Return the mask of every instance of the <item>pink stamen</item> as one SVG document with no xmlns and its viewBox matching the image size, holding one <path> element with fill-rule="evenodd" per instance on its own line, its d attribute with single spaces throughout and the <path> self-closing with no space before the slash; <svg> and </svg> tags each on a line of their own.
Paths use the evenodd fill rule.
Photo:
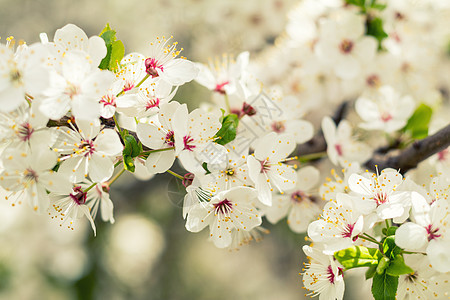
<svg viewBox="0 0 450 300">
<path fill-rule="evenodd" d="M 220 84 L 217 84 L 214 90 L 214 91 L 219 93 L 221 94 L 225 94 L 226 92 L 224 88 L 228 83 L 229 85 L 229 81 L 227 81 Z"/>
<path fill-rule="evenodd" d="M 190 142 L 191 144 L 194 140 L 193 138 L 188 135 L 189 136 L 184 136 L 183 138 L 184 146 L 184 150 L 194 151 L 192 149 L 196 147 L 195 145 L 189 145 Z"/>
<path fill-rule="evenodd" d="M 151 75 L 152 78 L 158 77 L 159 75 L 157 69 L 160 69 L 161 71 L 165 71 L 164 70 L 163 66 L 158 64 L 158 61 L 154 58 L 147 58 L 145 61 L 146 70 L 147 74 Z"/>
<path fill-rule="evenodd" d="M 220 202 L 215 204 L 214 203 L 215 213 L 218 214 L 218 213 L 225 214 L 230 213 L 232 210 L 232 202 L 231 202 L 227 199 L 225 199 Z"/>
</svg>

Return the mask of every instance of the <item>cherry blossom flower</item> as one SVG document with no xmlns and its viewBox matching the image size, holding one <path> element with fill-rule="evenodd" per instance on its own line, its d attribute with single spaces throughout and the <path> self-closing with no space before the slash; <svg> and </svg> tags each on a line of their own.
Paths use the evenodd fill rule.
<svg viewBox="0 0 450 300">
<path fill-rule="evenodd" d="M 18 201 L 24 200 L 32 207 L 34 211 L 42 213 L 47 209 L 49 202 L 47 191 L 59 192 L 70 185 L 68 179 L 60 174 L 56 174 L 52 169 L 57 164 L 57 154 L 48 148 L 42 147 L 36 147 L 32 154 L 24 152 L 18 153 L 16 149 L 12 148 L 5 150 L 1 156 L 3 164 L 2 172 L 0 174 L 0 185 L 7 191 L 11 192 L 10 199 L 12 195 Z"/>
<path fill-rule="evenodd" d="M 38 148 L 42 144 L 48 146 L 52 146 L 56 139 L 55 131 L 46 127 L 48 120 L 48 118 L 43 115 L 38 108 L 38 104 L 35 100 L 31 108 L 27 105 L 23 105 L 14 111 L 9 113 L 0 113 L 0 141 L 9 145 L 8 146 L 16 149 L 21 152 L 31 152 L 31 144 Z"/>
<path fill-rule="evenodd" d="M 385 169 L 379 174 L 369 174 L 365 177 L 357 174 L 352 174 L 348 180 L 349 188 L 353 193 L 354 203 L 357 210 L 364 214 L 376 213 L 379 219 L 388 219 L 393 218 L 396 223 L 403 223 L 409 215 L 409 209 L 411 205 L 410 198 L 410 193 L 405 191 L 397 191 L 403 180 L 402 174 L 392 169 Z"/>
<path fill-rule="evenodd" d="M 175 135 L 179 133 L 173 130 L 172 122 L 175 112 L 182 106 L 177 102 L 172 102 L 162 106 L 158 114 L 158 120 L 150 120 L 148 124 L 144 123 L 139 123 L 137 126 L 136 133 L 142 144 L 152 149 L 167 149 L 169 150 L 150 153 L 145 163 L 146 167 L 150 174 L 162 173 L 167 171 L 173 164 L 175 160 L 175 144 L 176 142 Z"/>
<path fill-rule="evenodd" d="M 94 235 L 96 235 L 96 227 L 93 218 L 92 218 L 90 209 L 88 205 L 86 205 L 87 193 L 83 191 L 80 185 L 76 185 L 62 193 L 50 194 L 50 206 L 48 209 L 48 213 L 51 218 L 60 221 L 60 225 L 61 227 L 65 226 L 69 229 L 74 230 L 74 227 L 77 221 L 85 217 L 88 219 L 94 232 Z"/>
<path fill-rule="evenodd" d="M 347 11 L 341 10 L 334 19 L 325 19 L 320 24 L 320 30 L 319 39 L 314 48 L 315 55 L 325 64 L 332 67 L 336 75 L 343 79 L 352 79 L 358 76 L 365 63 L 373 59 L 375 55 L 377 47 L 377 41 L 372 37 L 368 36 L 364 36 L 364 22 L 363 17 Z"/>
<path fill-rule="evenodd" d="M 71 51 L 81 51 L 89 56 L 92 68 L 97 68 L 103 58 L 106 56 L 107 52 L 105 42 L 100 36 L 93 36 L 89 38 L 83 30 L 74 24 L 68 24 L 57 30 L 56 30 L 53 41 L 49 43 L 47 35 L 45 33 L 41 34 L 41 39 L 44 39 L 43 44 L 45 44 L 54 56 L 49 59 L 49 63 L 58 68 L 58 64 L 62 61 L 64 56 Z"/>
<path fill-rule="evenodd" d="M 364 221 L 363 216 L 355 208 L 350 198 L 346 197 L 338 197 L 346 194 L 338 194 L 337 200 L 328 202 L 324 208 L 320 219 L 309 224 L 308 229 L 308 236 L 315 242 L 323 243 L 324 247 L 324 253 L 331 256 L 336 251 L 347 248 L 352 246 L 354 242 L 358 239 L 359 234 L 363 233 Z"/>
<path fill-rule="evenodd" d="M 260 225 L 262 221 L 260 213 L 253 204 L 257 197 L 257 193 L 254 189 L 246 187 L 236 187 L 219 193 L 211 198 L 210 202 L 203 202 L 196 205 L 188 212 L 186 223 L 186 230 L 193 232 L 199 232 L 209 225 L 210 229 L 210 236 L 216 247 L 223 248 L 230 246 L 232 242 L 232 231 L 249 231 Z"/>
<path fill-rule="evenodd" d="M 396 232 L 395 237 L 395 241 L 398 246 L 410 250 L 421 250 L 425 248 L 428 257 L 434 269 L 440 272 L 445 273 L 450 271 L 450 256 L 447 250 L 450 245 L 450 238 L 448 233 L 450 224 L 449 205 L 448 201 L 444 200 L 436 200 L 433 204 L 429 205 L 423 197 L 418 192 L 412 192 L 411 196 L 412 208 L 412 217 L 415 222 L 409 222 L 402 224 Z"/>
<path fill-rule="evenodd" d="M 199 69 L 199 73 L 195 80 L 196 81 L 210 90 L 222 94 L 232 94 L 236 92 L 236 85 L 241 76 L 242 72 L 247 68 L 249 60 L 249 52 L 242 52 L 237 56 L 236 60 L 224 54 L 221 60 L 217 59 L 214 61 L 210 61 L 208 66 L 197 63 L 196 65 Z"/>
<path fill-rule="evenodd" d="M 272 223 L 276 223 L 287 215 L 287 222 L 291 230 L 297 233 L 302 233 L 306 231 L 310 222 L 316 219 L 320 214 L 322 206 L 322 200 L 317 197 L 313 191 L 319 180 L 320 173 L 314 166 L 307 166 L 300 169 L 297 173 L 297 182 L 295 188 L 288 193 L 280 195 L 273 196 L 273 205 L 265 210 L 265 217 Z"/>
<path fill-rule="evenodd" d="M 145 65 L 147 74 L 156 80 L 161 80 L 166 84 L 173 86 L 179 86 L 194 79 L 198 74 L 199 71 L 195 64 L 183 58 L 176 58 L 183 49 L 177 50 L 177 42 L 170 44 L 169 43 L 172 38 L 167 39 L 163 36 L 162 38 L 158 38 L 150 44 L 149 54 L 145 60 Z"/>
<path fill-rule="evenodd" d="M 358 125 L 362 128 L 369 130 L 382 130 L 388 133 L 391 133 L 402 128 L 406 125 L 407 121 L 414 111 L 415 105 L 414 100 L 409 96 L 399 97 L 398 93 L 390 86 L 384 86 L 379 89 L 379 94 L 378 99 L 373 100 L 363 97 L 361 97 L 356 101 L 355 106 L 356 111 L 365 122 Z"/>
<path fill-rule="evenodd" d="M 322 128 L 325 139 L 327 143 L 327 150 L 328 158 L 336 165 L 344 166 L 350 162 L 357 162 L 362 163 L 368 160 L 371 155 L 370 147 L 364 143 L 358 141 L 353 137 L 352 128 L 349 122 L 343 119 L 336 128 L 336 126 L 331 118 L 327 116 L 322 119 Z"/>
<path fill-rule="evenodd" d="M 212 142 L 214 141 L 214 137 L 221 127 L 218 116 L 210 113 L 207 113 L 201 109 L 196 109 L 188 114 L 187 107 L 183 105 L 176 110 L 173 116 L 172 124 L 175 134 L 175 151 L 180 161 L 185 169 L 191 172 L 194 172 L 202 170 L 202 162 L 210 162 L 210 160 L 214 160 L 214 157 L 205 157 L 204 155 L 200 158 L 196 157 L 208 146 L 213 146 L 217 149 L 223 149 L 224 154 L 225 152 L 223 146 Z"/>
<path fill-rule="evenodd" d="M 81 120 L 77 120 L 78 131 L 69 120 L 69 124 L 73 129 L 60 129 L 60 137 L 54 147 L 54 151 L 64 155 L 58 160 L 62 163 L 58 171 L 59 172 L 68 174 L 71 182 L 80 182 L 88 176 L 95 182 L 103 182 L 110 178 L 114 170 L 114 158 L 122 151 L 123 146 L 117 133 L 112 129 L 103 129 L 97 124 L 91 123 Z"/>
<path fill-rule="evenodd" d="M 333 299 L 342 300 L 343 298 L 345 287 L 343 277 L 343 268 L 339 267 L 332 257 L 324 254 L 318 249 L 306 245 L 302 247 L 304 252 L 310 260 L 305 266 L 304 272 L 301 274 L 303 277 L 303 284 L 306 289 L 312 291 L 307 295 L 314 296 L 319 295 L 319 300 Z"/>
<path fill-rule="evenodd" d="M 415 254 L 411 255 L 405 255 L 405 263 L 415 271 L 410 274 L 400 275 L 396 298 L 400 300 L 407 299 L 431 299 L 435 298 L 437 299 L 446 292 L 445 287 L 445 281 L 437 275 L 435 270 L 431 266 L 428 257 L 420 254 Z M 444 288 L 444 291 L 440 290 Z"/>
<path fill-rule="evenodd" d="M 258 198 L 264 205 L 272 206 L 272 193 L 275 187 L 281 193 L 294 188 L 297 180 L 297 175 L 293 167 L 283 163 L 287 157 L 295 148 L 295 142 L 292 136 L 286 134 L 282 135 L 278 135 L 275 133 L 270 133 L 257 141 L 255 148 L 254 154 L 248 157 L 247 162 L 249 169 L 249 175 L 259 193 Z"/>
<path fill-rule="evenodd" d="M 28 47 L 23 47 L 19 54 L 15 56 L 12 50 L 3 44 L 0 44 L 0 112 L 10 112 L 16 109 L 22 104 L 26 102 L 26 97 L 37 96 L 41 94 L 49 85 L 49 71 L 44 65 L 46 61 L 47 51 L 43 45 L 39 44 L 35 44 Z"/>
<path fill-rule="evenodd" d="M 86 195 L 86 204 L 89 208 L 91 216 L 95 220 L 99 208 L 101 213 L 101 217 L 104 222 L 109 222 L 114 225 L 115 221 L 113 215 L 113 211 L 114 207 L 113 203 L 110 198 L 109 187 L 106 183 L 97 183 L 93 188 L 89 189 Z M 90 187 L 93 183 L 89 181 L 84 181 L 86 182 L 79 185 L 85 190 Z"/>
<path fill-rule="evenodd" d="M 112 83 L 114 76 L 110 71 L 97 69 L 92 69 L 90 60 L 92 59 L 83 52 L 74 50 L 65 55 L 62 60 L 62 67 L 61 74 L 54 72 L 51 75 L 51 86 L 45 91 L 40 108 L 43 114 L 52 119 L 60 119 L 70 110 L 73 116 L 80 119 L 93 121 L 100 116 L 101 108 L 99 101 L 106 92 Z"/>
</svg>

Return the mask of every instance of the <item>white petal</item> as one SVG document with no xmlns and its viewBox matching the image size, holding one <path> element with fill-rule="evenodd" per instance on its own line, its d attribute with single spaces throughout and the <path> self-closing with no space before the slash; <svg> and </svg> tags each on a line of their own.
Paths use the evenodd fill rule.
<svg viewBox="0 0 450 300">
<path fill-rule="evenodd" d="M 410 250 L 417 250 L 423 248 L 427 243 L 427 232 L 425 228 L 412 222 L 407 222 L 409 223 L 402 224 L 397 230 L 395 234 L 395 242 L 399 247 L 404 248 Z"/>
</svg>

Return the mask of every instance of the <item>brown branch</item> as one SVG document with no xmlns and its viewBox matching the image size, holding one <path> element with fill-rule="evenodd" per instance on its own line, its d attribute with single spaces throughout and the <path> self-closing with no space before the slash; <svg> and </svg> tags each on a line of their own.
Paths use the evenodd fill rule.
<svg viewBox="0 0 450 300">
<path fill-rule="evenodd" d="M 412 145 L 402 150 L 392 151 L 386 154 L 382 154 L 374 153 L 373 157 L 363 165 L 370 170 L 375 171 L 377 165 L 379 170 L 386 168 L 393 168 L 399 170 L 403 174 L 409 170 L 417 167 L 420 162 L 450 146 L 450 124 L 445 127 L 434 134 L 423 139 L 415 141 Z"/>
</svg>

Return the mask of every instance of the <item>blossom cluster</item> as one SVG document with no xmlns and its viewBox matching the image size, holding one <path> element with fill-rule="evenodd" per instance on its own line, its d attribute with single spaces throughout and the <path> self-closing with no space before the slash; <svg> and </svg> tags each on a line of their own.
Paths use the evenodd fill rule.
<svg viewBox="0 0 450 300">
<path fill-rule="evenodd" d="M 52 41 L 43 33 L 39 44 L 16 46 L 10 37 L 0 48 L 0 139 L 1 143 L 0 186 L 8 192 L 7 201 L 14 205 L 26 202 L 35 212 L 49 215 L 62 226 L 74 230 L 79 219 L 87 218 L 96 234 L 95 219 L 99 210 L 103 221 L 114 222 L 114 206 L 109 194 L 111 184 L 126 171 L 141 179 L 151 179 L 155 174 L 169 173 L 181 180 L 186 189 L 182 214 L 189 232 L 199 232 L 208 227 L 210 239 L 216 247 L 234 249 L 260 237 L 268 231 L 261 226 L 264 218 L 272 224 L 286 218 L 289 228 L 296 233 L 307 233 L 313 244 L 302 248 L 310 260 L 302 274 L 305 288 L 322 299 L 342 299 L 344 292 L 343 273 L 352 268 L 370 267 L 366 276 L 378 287 L 384 281 L 395 287 L 383 298 L 372 288 L 375 299 L 439 298 L 446 296 L 450 267 L 448 250 L 450 171 L 448 149 L 441 151 L 410 172 L 385 168 L 380 173 L 362 172 L 362 167 L 373 156 L 404 148 L 446 125 L 450 85 L 446 71 L 450 63 L 448 48 L 450 6 L 443 1 L 388 1 L 385 5 L 374 1 L 304 0 L 290 13 L 286 31 L 271 48 L 252 61 L 248 52 L 211 59 L 208 64 L 191 62 L 180 55 L 182 50 L 171 38 L 157 38 L 148 45 L 146 53 L 125 53 L 123 45 L 109 25 L 97 36 L 90 37 L 72 23 L 57 30 Z M 193 111 L 174 99 L 179 87 L 193 80 L 211 91 L 211 100 Z M 321 137 L 326 147 L 305 155 L 301 146 L 317 144 Z M 349 113 L 332 118 L 333 111 L 342 106 L 348 107 Z M 171 170 L 177 161 L 187 173 L 180 175 Z M 432 177 L 421 177 L 424 167 Z"/>
</svg>

